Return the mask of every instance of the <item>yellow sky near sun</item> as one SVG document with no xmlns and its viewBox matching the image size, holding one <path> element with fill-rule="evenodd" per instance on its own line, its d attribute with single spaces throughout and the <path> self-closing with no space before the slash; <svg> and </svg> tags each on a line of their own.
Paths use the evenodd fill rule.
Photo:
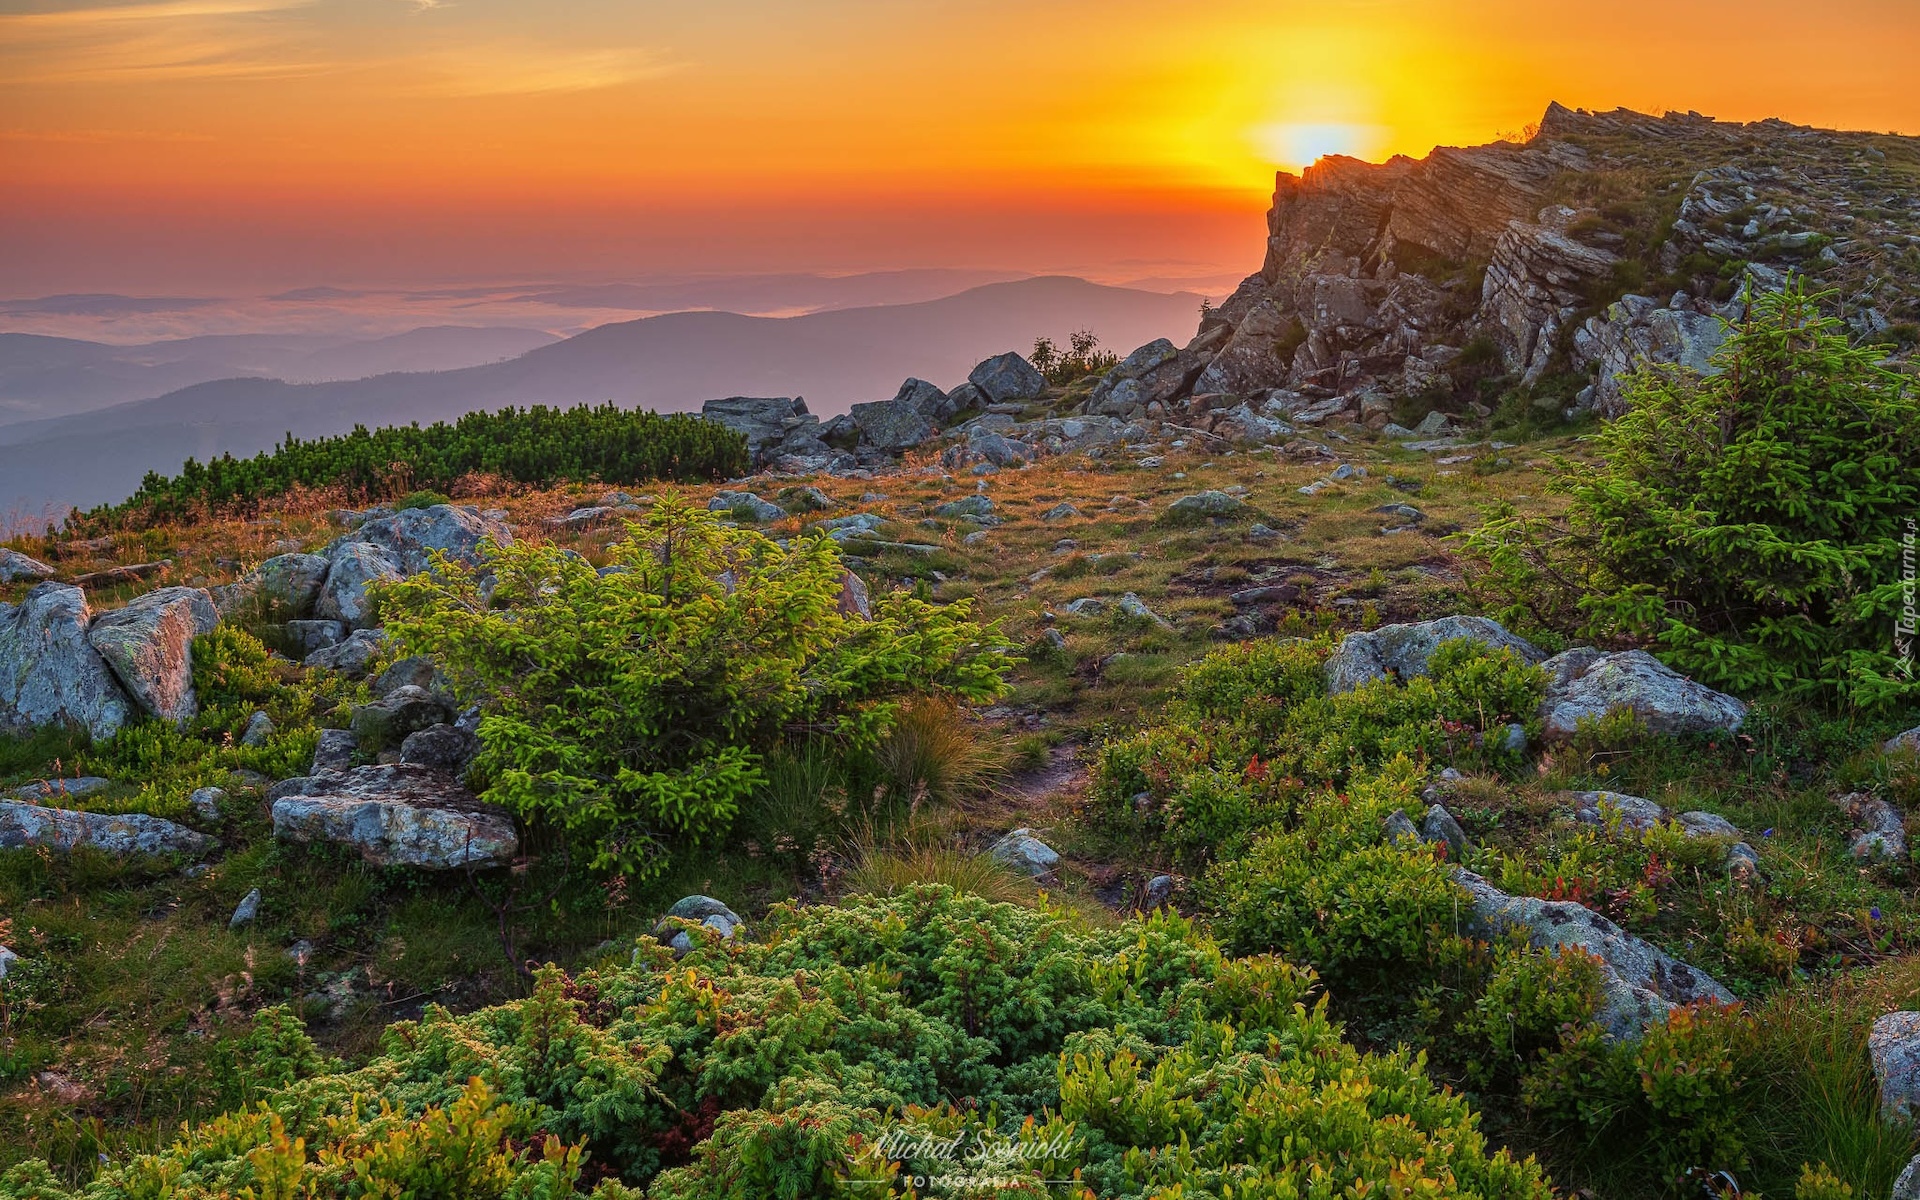
<svg viewBox="0 0 1920 1200">
<path fill-rule="evenodd" d="M 879 211 L 932 198 L 947 206 L 1258 209 L 1274 171 L 1334 150 L 1374 158 L 1518 131 L 1552 99 L 1581 106 L 1697 109 L 1733 119 L 1780 115 L 1811 124 L 1920 131 L 1920 94 L 1910 76 L 1920 52 L 1920 4 L 1910 0 L 1832 0 L 1817 11 L 1783 0 L 1617 0 L 1609 5 L 1537 0 L 1212 0 L 1204 5 L 1115 0 L 704 0 L 696 4 L 616 0 L 0 0 L 0 171 L 12 183 L 0 219 L 21 221 L 52 208 L 124 223 L 242 201 L 279 213 L 534 209 L 555 213 L 632 205 L 679 211 L 751 212 L 795 195 Z"/>
</svg>

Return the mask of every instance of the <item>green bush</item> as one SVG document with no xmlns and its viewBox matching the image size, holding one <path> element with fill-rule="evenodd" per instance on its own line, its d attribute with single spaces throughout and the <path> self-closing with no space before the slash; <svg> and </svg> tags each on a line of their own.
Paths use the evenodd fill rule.
<svg viewBox="0 0 1920 1200">
<path fill-rule="evenodd" d="M 304 440 L 290 436 L 273 450 L 240 460 L 227 454 L 203 464 L 190 458 L 176 477 L 150 472 L 134 495 L 122 504 L 99 507 L 68 523 L 74 529 L 142 528 L 212 513 L 251 514 L 267 499 L 301 488 L 334 488 L 355 499 L 406 496 L 406 505 L 444 490 L 468 473 L 492 474 L 514 483 L 544 486 L 567 480 L 598 480 L 610 484 L 724 479 L 748 468 L 744 437 L 724 426 L 684 414 L 660 415 L 607 404 L 560 409 L 540 405 L 466 414 L 453 423 L 356 429 L 345 435 Z"/>
<path fill-rule="evenodd" d="M 1554 486 L 1571 498 L 1565 520 L 1554 522 L 1498 507 L 1466 543 L 1488 565 L 1487 585 L 1511 604 L 1508 620 L 1526 617 L 1594 639 L 1630 639 L 1653 645 L 1672 666 L 1717 688 L 1818 696 L 1872 710 L 1920 700 L 1920 680 L 1902 671 L 1894 628 L 1902 607 L 1901 539 L 1920 507 L 1920 404 L 1909 379 L 1880 365 L 1880 350 L 1849 345 L 1842 322 L 1820 315 L 1817 297 L 1797 286 L 1760 299 L 1714 359 L 1717 373 L 1703 378 L 1678 369 L 1648 369 L 1625 384 L 1630 410 L 1595 434 L 1603 467 L 1563 464 Z"/>
<path fill-rule="evenodd" d="M 1013 659 L 997 624 L 974 624 L 966 600 L 941 608 L 896 591 L 877 598 L 871 620 L 841 613 L 844 568 L 835 545 L 823 536 L 781 545 L 669 496 L 609 550 L 611 567 L 603 574 L 577 555 L 541 545 L 493 548 L 479 568 L 439 559 L 436 570 L 380 590 L 389 633 L 403 653 L 429 655 L 443 667 L 457 696 L 484 707 L 475 772 L 487 798 L 531 820 L 553 822 L 590 848 L 592 866 L 645 879 L 663 869 L 673 848 L 714 840 L 726 832 L 739 805 L 762 781 L 764 755 L 791 740 L 827 739 L 852 754 L 872 750 L 910 698 L 928 693 L 982 701 L 1000 694 Z"/>
<path fill-rule="evenodd" d="M 1591 1022 L 1603 1001 L 1602 967 L 1598 960 L 1577 947 L 1560 947 L 1550 952 L 1521 944 L 1504 944 L 1496 951 L 1494 971 L 1462 1030 L 1487 1047 L 1488 1054 L 1475 1071 L 1481 1082 L 1514 1078 L 1531 1060 L 1559 1045 L 1563 1028 L 1579 1028 Z"/>
<path fill-rule="evenodd" d="M 1423 1195 L 1491 1200 L 1547 1200 L 1552 1193 L 1538 1165 L 1489 1148 L 1465 1099 L 1430 1082 L 1418 1055 L 1359 1053 L 1312 998 L 1313 976 L 1268 956 L 1232 960 L 1188 922 L 1168 914 L 1097 930 L 1058 914 L 920 887 L 898 897 L 856 897 L 844 907 L 776 907 L 751 941 L 704 935 L 684 960 L 643 938 L 633 965 L 571 978 L 548 967 L 531 998 L 457 1017 L 438 1007 L 388 1030 L 382 1054 L 355 1071 L 330 1065 L 265 1095 L 260 1106 L 196 1127 L 167 1149 L 106 1165 L 77 1191 L 33 1161 L 0 1176 L 5 1200 L 102 1200 L 127 1196 L 390 1196 L 561 1197 L 596 1175 L 601 1199 L 693 1200 L 929 1195 L 910 1179 L 955 1170 L 933 1147 L 947 1142 L 984 1157 L 958 1166 L 995 1179 L 955 1194 L 1062 1195 L 1040 1180 L 1078 1178 L 1082 1197 Z"/>
</svg>

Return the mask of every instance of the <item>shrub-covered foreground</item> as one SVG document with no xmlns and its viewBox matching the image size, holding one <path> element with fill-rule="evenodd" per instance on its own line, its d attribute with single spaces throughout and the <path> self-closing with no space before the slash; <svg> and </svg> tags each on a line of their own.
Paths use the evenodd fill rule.
<svg viewBox="0 0 1920 1200">
<path fill-rule="evenodd" d="M 81 1191 L 69 1191 L 39 1162 L 0 1176 L 0 1197 L 408 1196 L 543 1197 L 590 1190 L 599 1197 L 774 1198 L 926 1194 L 931 1176 L 948 1177 L 942 1194 L 1113 1197 L 1410 1195 L 1541 1199 L 1552 1194 L 1536 1164 L 1489 1149 L 1465 1100 L 1429 1081 L 1419 1056 L 1357 1052 L 1314 999 L 1314 976 L 1267 955 L 1233 959 L 1184 920 L 1167 915 L 1096 931 L 1058 915 L 922 887 L 898 898 L 857 898 L 841 908 L 775 908 L 753 942 L 704 940 L 685 960 L 644 939 L 632 965 L 569 976 L 548 968 L 531 998 L 456 1018 L 439 1009 L 388 1030 L 385 1054 L 354 1072 L 324 1060 L 284 1012 L 263 1012 L 244 1061 L 261 1090 L 257 1105 L 186 1131 L 172 1149 L 106 1167 Z"/>
<path fill-rule="evenodd" d="M 130 500 L 88 512 L 83 523 L 101 528 L 124 522 L 140 528 L 212 513 L 253 513 L 264 500 L 301 488 L 338 488 L 349 497 L 398 497 L 416 488 L 443 489 L 470 472 L 493 475 L 514 483 L 541 486 L 568 480 L 598 480 L 608 483 L 713 480 L 738 474 L 748 467 L 744 438 L 723 426 L 679 413 L 667 416 L 607 404 L 560 409 L 543 406 L 466 414 L 451 424 L 360 427 L 344 435 L 305 440 L 290 436 L 273 450 L 240 460 L 226 454 L 205 464 L 189 459 L 176 477 L 150 472 Z"/>
</svg>

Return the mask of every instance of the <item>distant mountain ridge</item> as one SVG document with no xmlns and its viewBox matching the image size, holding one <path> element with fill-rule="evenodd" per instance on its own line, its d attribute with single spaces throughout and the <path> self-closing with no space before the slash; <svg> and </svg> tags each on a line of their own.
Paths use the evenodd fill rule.
<svg viewBox="0 0 1920 1200">
<path fill-rule="evenodd" d="M 1199 295 L 1134 291 L 1066 277 L 1045 277 L 979 286 L 936 301 L 826 311 L 788 318 L 749 317 L 717 312 L 677 313 L 602 326 L 501 363 L 433 373 L 387 374 L 349 382 L 300 384 L 264 379 L 221 380 L 69 417 L 0 426 L 0 508 L 36 513 L 49 504 L 87 506 L 128 496 L 149 469 L 172 473 L 187 459 L 268 450 L 288 432 L 305 437 L 343 432 L 355 426 L 452 420 L 467 411 L 530 404 L 617 403 L 666 411 L 694 411 L 707 399 L 734 394 L 803 395 L 818 414 L 842 413 L 855 402 L 888 398 L 907 375 L 957 384 L 975 363 L 997 352 L 1027 348 L 1038 335 L 1062 341 L 1075 329 L 1093 329 L 1107 345 L 1122 351 L 1159 337 L 1187 338 L 1197 318 Z"/>
</svg>

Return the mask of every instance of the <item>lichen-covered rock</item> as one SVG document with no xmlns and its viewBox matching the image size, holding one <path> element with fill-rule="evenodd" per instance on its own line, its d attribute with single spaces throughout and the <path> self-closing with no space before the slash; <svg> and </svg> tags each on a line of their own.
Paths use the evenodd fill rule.
<svg viewBox="0 0 1920 1200">
<path fill-rule="evenodd" d="M 1508 895 L 1473 873 L 1457 868 L 1452 876 L 1472 897 L 1474 922 L 1485 932 L 1496 936 L 1515 928 L 1526 929 L 1530 944 L 1543 950 L 1572 946 L 1598 958 L 1603 966 L 1604 1003 L 1595 1020 L 1612 1040 L 1635 1040 L 1649 1022 L 1662 1019 L 1673 1007 L 1705 1000 L 1731 1004 L 1734 996 L 1713 977 L 1669 955 L 1578 903 Z"/>
<path fill-rule="evenodd" d="M 969 375 L 969 382 L 995 403 L 1033 400 L 1045 393 L 1046 380 L 1025 358 L 1015 352 L 1009 351 L 988 359 L 978 364 Z"/>
<path fill-rule="evenodd" d="M 302 662 L 304 667 L 335 670 L 351 678 L 363 677 L 384 648 L 386 637 L 384 631 L 377 629 L 361 629 L 355 631 L 339 644 L 309 654 Z"/>
<path fill-rule="evenodd" d="M 1419 831 L 1423 840 L 1432 843 L 1444 844 L 1447 848 L 1449 858 L 1456 862 L 1462 860 L 1471 849 L 1471 844 L 1463 828 L 1447 808 L 1436 802 L 1430 806 L 1423 818 Z"/>
<path fill-rule="evenodd" d="M 1906 752 L 1920 753 L 1920 725 L 1891 737 L 1883 746 L 1884 752 L 1891 754 Z"/>
<path fill-rule="evenodd" d="M 402 579 L 402 572 L 394 557 L 380 546 L 365 541 L 350 541 L 331 547 L 328 554 L 330 568 L 315 605 L 315 613 L 321 619 L 337 621 L 352 629 L 365 629 L 374 623 L 373 603 L 368 594 L 369 584 Z"/>
<path fill-rule="evenodd" d="M 853 404 L 849 415 L 859 434 L 861 444 L 890 453 L 914 448 L 935 435 L 935 424 L 917 408 L 891 400 Z"/>
<path fill-rule="evenodd" d="M 410 684 L 398 687 L 372 703 L 354 706 L 351 718 L 352 731 L 361 747 L 373 751 L 400 745 L 408 735 L 448 721 L 452 715 L 445 703 L 423 688 Z"/>
<path fill-rule="evenodd" d="M 1900 861 L 1906 857 L 1908 844 L 1902 814 L 1885 800 L 1863 791 L 1837 797 L 1835 803 L 1854 824 L 1855 828 L 1849 851 L 1856 860 Z"/>
<path fill-rule="evenodd" d="M 228 795 L 224 789 L 216 787 L 204 787 L 193 790 L 188 799 L 189 808 L 199 820 L 210 824 L 218 822 L 221 818 L 221 805 L 226 802 Z"/>
<path fill-rule="evenodd" d="M 344 772 L 352 768 L 354 755 L 358 747 L 358 740 L 351 730 L 341 729 L 324 729 L 319 732 L 311 768 L 316 775 L 325 772 Z"/>
<path fill-rule="evenodd" d="M 80 588 L 47 581 L 32 588 L 17 607 L 0 606 L 0 732 L 27 733 L 39 728 L 62 725 L 84 728 L 96 741 L 109 739 L 132 717 L 134 706 L 86 634 L 92 613 Z"/>
<path fill-rule="evenodd" d="M 1633 650 L 1609 654 L 1590 648 L 1574 648 L 1541 663 L 1548 676 L 1548 687 L 1539 712 L 1547 737 L 1571 737 L 1582 718 L 1598 719 L 1617 707 L 1630 710 L 1655 734 L 1669 735 L 1738 731 L 1744 720 L 1748 707 L 1741 701 L 1683 677 L 1643 650 Z"/>
<path fill-rule="evenodd" d="M 141 595 L 122 608 L 97 615 L 88 627 L 88 639 L 132 698 L 147 714 L 179 725 L 197 715 L 198 707 L 192 679 L 192 640 L 217 628 L 220 617 L 206 589 L 166 587 Z"/>
<path fill-rule="evenodd" d="M 53 568 L 18 551 L 0 547 L 0 584 L 20 582 L 26 580 L 49 580 L 54 574 Z"/>
<path fill-rule="evenodd" d="M 1868 1047 L 1874 1073 L 1879 1086 L 1881 1113 L 1889 1120 L 1898 1121 L 1920 1116 L 1920 1012 L 1898 1011 L 1877 1017 L 1870 1031 Z"/>
<path fill-rule="evenodd" d="M 756 523 L 765 523 L 780 520 L 788 514 L 783 509 L 751 492 L 721 491 L 709 499 L 707 506 L 708 511 L 728 514 L 737 520 L 745 520 Z"/>
<path fill-rule="evenodd" d="M 1237 516 L 1248 511 L 1248 507 L 1243 501 L 1222 491 L 1208 490 L 1175 499 L 1167 507 L 1163 516 L 1169 521 L 1196 521 Z"/>
<path fill-rule="evenodd" d="M 265 746 L 275 733 L 275 726 L 268 714 L 263 711 L 256 710 L 250 717 L 240 739 L 240 745 L 257 748 Z"/>
<path fill-rule="evenodd" d="M 100 793 L 111 787 L 113 781 L 96 775 L 38 780 L 16 788 L 7 794 L 11 798 L 43 804 L 53 800 L 70 800 Z"/>
<path fill-rule="evenodd" d="M 440 769 L 457 777 L 464 773 L 481 747 L 476 734 L 447 723 L 439 723 L 406 735 L 400 746 L 401 761 Z"/>
<path fill-rule="evenodd" d="M 235 583 L 210 590 L 213 600 L 222 617 L 243 616 L 250 619 L 283 622 L 304 618 L 312 613 L 331 565 L 328 558 L 319 554 L 289 553 L 266 559 Z"/>
<path fill-rule="evenodd" d="M 1348 634 L 1324 666 L 1330 694 L 1341 694 L 1375 679 L 1391 677 L 1403 680 L 1427 674 L 1428 659 L 1442 642 L 1465 637 L 1492 648 L 1511 650 L 1527 663 L 1540 663 L 1547 656 L 1539 649 L 1486 617 L 1456 615 L 1418 623 L 1385 625 L 1374 631 Z"/>
<path fill-rule="evenodd" d="M 702 406 L 701 417 L 740 433 L 746 440 L 749 456 L 755 464 L 763 463 L 776 453 L 780 444 L 796 430 L 819 429 L 819 420 L 808 412 L 804 400 L 796 397 L 736 397 L 707 400 Z"/>
<path fill-rule="evenodd" d="M 294 782 L 298 790 L 275 798 L 271 810 L 277 838 L 298 843 L 327 842 L 355 847 L 367 861 L 384 866 L 411 866 L 431 870 L 494 866 L 510 861 L 518 846 L 514 824 L 505 810 L 479 803 L 471 792 L 442 770 L 404 763 L 355 768 L 343 774 L 318 775 Z"/>
<path fill-rule="evenodd" d="M 995 860 L 1036 878 L 1049 874 L 1059 862 L 1059 854 L 1036 837 L 1031 829 L 1023 827 L 1011 831 L 1000 839 L 990 848 L 989 853 Z"/>
<path fill-rule="evenodd" d="M 302 658 L 315 652 L 340 644 L 347 637 L 347 628 L 342 622 L 333 620 L 299 619 L 286 622 L 282 627 L 286 643 Z"/>
<path fill-rule="evenodd" d="M 1668 814 L 1664 807 L 1648 799 L 1610 791 L 1578 791 L 1571 796 L 1576 822 L 1600 827 L 1617 818 L 1621 827 L 1638 832 L 1646 832 L 1667 820 Z"/>
<path fill-rule="evenodd" d="M 260 889 L 256 887 L 250 890 L 237 905 L 229 920 L 229 930 L 236 930 L 252 922 L 257 918 L 263 897 Z"/>
<path fill-rule="evenodd" d="M 422 508 L 406 509 L 365 522 L 350 535 L 336 540 L 328 551 L 349 543 L 373 544 L 386 552 L 402 574 L 410 576 L 429 570 L 432 554 L 437 552 L 470 566 L 479 565 L 486 540 L 503 547 L 513 544 L 512 532 L 504 522 L 481 515 L 476 507 L 441 504 Z"/>
<path fill-rule="evenodd" d="M 4 980 L 13 966 L 22 960 L 20 956 L 10 948 L 0 944 L 0 980 Z"/>
<path fill-rule="evenodd" d="M 903 382 L 893 399 L 893 403 L 913 410 L 935 425 L 945 425 L 960 409 L 951 397 L 936 385 L 924 380 L 910 377 Z"/>
<path fill-rule="evenodd" d="M 706 895 L 690 895 L 676 902 L 656 925 L 652 935 L 663 940 L 674 950 L 677 958 L 693 950 L 693 940 L 687 931 L 670 923 L 670 919 L 697 923 L 716 931 L 722 940 L 730 940 L 746 926 L 744 920 L 724 903 Z"/>
<path fill-rule="evenodd" d="M 966 519 L 982 522 L 994 520 L 995 506 L 990 497 L 983 495 L 976 495 L 938 505 L 933 510 L 933 515 L 940 517 Z"/>
<path fill-rule="evenodd" d="M 101 814 L 59 809 L 15 801 L 0 801 L 0 850 L 42 847 L 63 852 L 82 846 L 113 856 L 203 854 L 218 844 L 211 837 L 170 821 L 142 814 Z"/>
</svg>

